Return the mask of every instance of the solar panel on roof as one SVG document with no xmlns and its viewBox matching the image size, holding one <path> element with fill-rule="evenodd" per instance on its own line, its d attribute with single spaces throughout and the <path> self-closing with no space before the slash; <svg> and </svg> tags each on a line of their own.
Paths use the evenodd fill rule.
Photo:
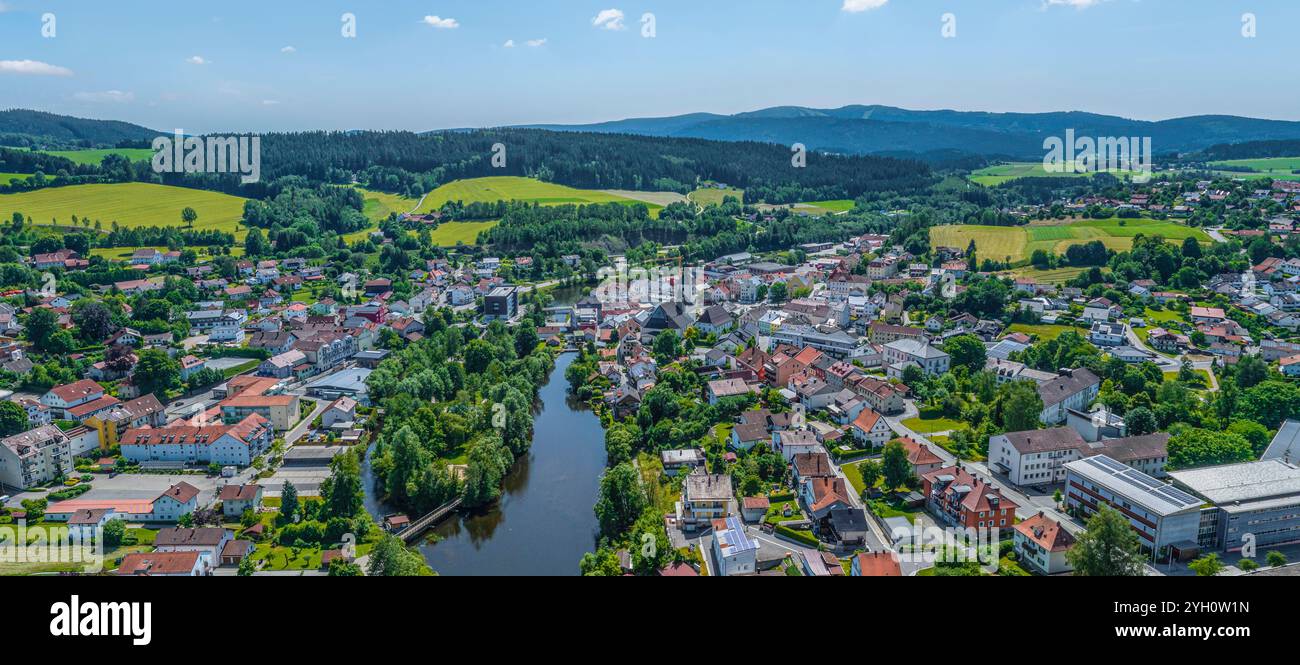
<svg viewBox="0 0 1300 665">
<path fill-rule="evenodd" d="M 1167 485 L 1160 490 L 1163 493 L 1177 501 L 1188 504 L 1197 504 L 1201 501 L 1188 493 L 1171 486 Z"/>
<path fill-rule="evenodd" d="M 1090 462 L 1103 467 L 1112 471 L 1121 472 L 1130 468 L 1111 458 L 1103 456 L 1096 456 L 1094 457 L 1088 458 Z"/>
</svg>

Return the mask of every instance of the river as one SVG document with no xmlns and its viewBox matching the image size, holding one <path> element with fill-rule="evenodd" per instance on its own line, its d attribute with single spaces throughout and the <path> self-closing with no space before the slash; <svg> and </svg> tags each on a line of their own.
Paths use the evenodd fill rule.
<svg viewBox="0 0 1300 665">
<path fill-rule="evenodd" d="M 577 356 L 568 352 L 559 356 L 547 384 L 541 389 L 534 421 L 534 439 L 529 453 L 517 460 L 504 480 L 502 498 L 489 509 L 448 517 L 434 531 L 440 540 L 418 546 L 432 569 L 442 575 L 519 575 L 540 576 L 577 575 L 582 554 L 595 550 L 598 526 L 593 509 L 598 494 L 599 480 L 605 468 L 604 433 L 598 418 L 581 402 L 570 398 L 564 372 Z M 379 521 L 388 512 L 373 496 L 368 460 L 363 469 L 363 482 L 367 491 L 366 507 Z M 570 299 L 556 294 L 557 301 Z"/>
</svg>

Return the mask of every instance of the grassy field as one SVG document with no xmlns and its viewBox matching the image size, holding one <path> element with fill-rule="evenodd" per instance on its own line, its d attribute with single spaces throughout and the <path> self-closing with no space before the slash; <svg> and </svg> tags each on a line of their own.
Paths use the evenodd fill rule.
<svg viewBox="0 0 1300 665">
<path fill-rule="evenodd" d="M 1014 162 L 984 168 L 972 172 L 968 179 L 972 182 L 989 187 L 1000 185 L 1020 178 L 1031 177 L 1054 177 L 1073 178 L 1090 176 L 1092 173 L 1077 173 L 1071 172 L 1055 173 L 1046 171 L 1042 162 Z M 1122 178 L 1126 175 L 1132 175 L 1132 172 L 1121 172 L 1114 173 L 1118 177 Z"/>
<path fill-rule="evenodd" d="M 687 196 L 690 200 L 701 206 L 720 205 L 725 197 L 730 196 L 734 197 L 738 200 L 743 201 L 743 190 L 737 189 L 700 188 L 692 192 Z"/>
<path fill-rule="evenodd" d="M 32 174 L 4 173 L 0 173 L 0 184 L 6 185 L 15 180 L 24 180 Z"/>
<path fill-rule="evenodd" d="M 120 154 L 132 161 L 149 161 L 155 152 L 150 149 L 97 149 L 95 150 L 56 151 L 41 151 L 47 154 L 66 158 L 80 165 L 99 165 L 105 157 L 111 154 Z"/>
<path fill-rule="evenodd" d="M 1099 240 L 1110 249 L 1121 251 L 1131 249 L 1133 237 L 1140 233 L 1148 236 L 1160 235 L 1172 242 L 1179 242 L 1188 237 L 1196 238 L 1200 242 L 1208 244 L 1212 241 L 1203 231 L 1171 221 L 1111 218 L 1102 220 L 1078 219 L 1038 221 L 1025 226 L 1010 227 L 971 225 L 953 225 L 933 227 L 931 231 L 931 245 L 965 248 L 974 240 L 978 257 L 1014 263 L 1028 260 L 1035 250 L 1041 249 L 1062 256 L 1069 246 Z"/>
<path fill-rule="evenodd" d="M 952 419 L 947 418 L 925 419 L 917 417 L 902 421 L 902 425 L 920 434 L 929 434 L 929 433 L 950 431 L 962 429 L 967 427 L 966 423 Z"/>
<path fill-rule="evenodd" d="M 808 202 L 796 204 L 795 211 L 807 211 L 816 214 L 834 214 L 851 211 L 856 205 L 855 201 L 851 200 L 830 200 L 826 201 Z"/>
<path fill-rule="evenodd" d="M 1300 157 L 1283 157 L 1281 158 L 1268 158 L 1231 160 L 1213 163 L 1209 166 L 1240 168 L 1250 169 L 1256 173 L 1241 173 L 1234 171 L 1224 171 L 1225 174 L 1246 177 L 1251 177 L 1256 175 L 1290 179 L 1300 178 L 1300 174 L 1293 173 L 1300 170 Z"/>
<path fill-rule="evenodd" d="M 478 202 L 494 202 L 502 200 L 514 200 L 540 203 L 546 205 L 605 203 L 642 204 L 643 202 L 594 190 L 582 190 L 529 178 L 505 176 L 479 178 L 454 181 L 436 189 L 426 197 L 418 212 L 424 213 L 437 210 L 449 201 Z M 646 204 L 653 214 L 663 207 L 655 204 Z"/>
<path fill-rule="evenodd" d="M 0 214 L 7 219 L 14 212 L 21 212 L 28 216 L 38 225 L 51 225 L 56 219 L 60 225 L 70 225 L 72 215 L 101 221 L 103 230 L 110 229 L 113 221 L 124 227 L 181 226 L 181 209 L 192 207 L 199 215 L 195 230 L 217 230 L 236 233 L 246 199 L 215 192 L 145 183 L 123 183 L 119 184 L 94 184 L 42 189 L 29 192 L 0 195 Z"/>
<path fill-rule="evenodd" d="M 1090 269 L 1086 267 L 1071 267 L 1043 270 L 1029 267 L 1008 271 L 1008 274 L 1018 278 L 1029 278 L 1041 283 L 1062 284 L 1077 277 Z"/>
<path fill-rule="evenodd" d="M 450 247 L 461 243 L 468 245 L 476 244 L 476 239 L 479 233 L 495 226 L 498 221 L 486 221 L 482 222 L 444 222 L 431 232 L 431 239 L 437 246 Z"/>
<path fill-rule="evenodd" d="M 363 213 L 373 222 L 377 223 L 388 218 L 391 213 L 404 214 L 415 208 L 418 200 L 394 194 L 369 190 L 358 187 L 357 189 L 362 192 L 364 199 Z"/>
<path fill-rule="evenodd" d="M 1070 326 L 1041 324 L 1037 325 L 1018 323 L 1014 323 L 1007 328 L 1008 333 L 1015 332 L 1019 332 L 1031 335 L 1036 335 L 1039 341 L 1048 341 L 1056 339 L 1061 334 L 1067 331 L 1075 331 L 1084 334 L 1083 329 L 1075 328 Z"/>
<path fill-rule="evenodd" d="M 1193 373 L 1199 377 L 1201 381 L 1201 387 L 1202 389 L 1211 385 L 1211 378 L 1208 370 L 1202 369 L 1194 369 Z M 1178 380 L 1180 373 L 1179 371 L 1170 371 L 1162 373 L 1164 380 L 1173 382 Z"/>
</svg>

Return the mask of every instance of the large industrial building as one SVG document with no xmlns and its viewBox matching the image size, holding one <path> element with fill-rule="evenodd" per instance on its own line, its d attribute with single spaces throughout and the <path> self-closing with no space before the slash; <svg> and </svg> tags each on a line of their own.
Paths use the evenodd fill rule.
<svg viewBox="0 0 1300 665">
<path fill-rule="evenodd" d="M 1260 552 L 1267 548 L 1300 542 L 1300 467 L 1278 458 L 1170 472 L 1176 483 L 1213 504 L 1204 517 L 1200 529 L 1200 543 L 1205 549 L 1238 551 L 1249 542 Z"/>
</svg>

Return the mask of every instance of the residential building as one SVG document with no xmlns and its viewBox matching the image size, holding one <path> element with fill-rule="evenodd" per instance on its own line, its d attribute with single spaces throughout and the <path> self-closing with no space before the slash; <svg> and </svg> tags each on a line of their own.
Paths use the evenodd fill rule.
<svg viewBox="0 0 1300 665">
<path fill-rule="evenodd" d="M 186 552 L 166 552 L 132 553 L 125 555 L 116 573 L 121 576 L 180 577 L 210 576 L 214 565 L 205 553 L 194 551 Z"/>
<path fill-rule="evenodd" d="M 1038 384 L 1038 391 L 1044 407 L 1039 419 L 1045 424 L 1054 425 L 1066 421 L 1068 409 L 1086 411 L 1099 392 L 1101 381 L 1092 371 L 1085 368 L 1061 370 L 1057 378 Z"/>
<path fill-rule="evenodd" d="M 484 320 L 509 320 L 514 318 L 518 311 L 518 296 L 516 287 L 510 286 L 502 286 L 492 289 L 484 298 Z"/>
<path fill-rule="evenodd" d="M 105 411 L 84 419 L 81 424 L 98 432 L 99 447 L 105 450 L 117 446 L 121 435 L 130 428 L 159 427 L 166 423 L 166 410 L 156 396 L 151 393 L 130 401 L 116 405 Z"/>
<path fill-rule="evenodd" d="M 1005 528 L 1014 525 L 1017 504 L 1005 497 L 997 487 L 972 474 L 959 465 L 935 470 L 921 476 L 922 485 L 927 507 L 942 523 L 971 529 Z"/>
<path fill-rule="evenodd" d="M 1013 485 L 1048 485 L 1064 482 L 1066 478 L 1065 465 L 1079 459 L 1102 454 L 1149 475 L 1162 476 L 1168 458 L 1167 447 L 1169 434 L 1163 433 L 1088 442 L 1072 427 L 1057 428 L 1007 433 L 991 437 L 989 441 L 989 463 L 1008 478 Z"/>
<path fill-rule="evenodd" d="M 1014 550 L 1017 554 L 1018 563 L 1044 575 L 1052 575 L 1071 571 L 1072 567 L 1066 559 L 1066 553 L 1075 542 L 1075 538 L 1057 522 L 1047 517 L 1041 511 L 1034 516 L 1019 523 L 1014 526 Z"/>
<path fill-rule="evenodd" d="M 229 484 L 222 487 L 217 497 L 222 503 L 224 517 L 237 519 L 241 517 L 246 510 L 256 511 L 260 508 L 263 497 L 263 488 L 256 484 L 245 484 L 241 485 Z"/>
<path fill-rule="evenodd" d="M 717 574 L 723 576 L 749 575 L 757 572 L 757 560 L 758 546 L 745 532 L 744 525 L 738 517 L 732 516 L 713 521 L 713 556 Z"/>
<path fill-rule="evenodd" d="M 72 473 L 74 468 L 69 438 L 57 427 L 52 425 L 45 425 L 25 432 L 0 439 L 0 485 L 21 490 L 26 488 L 44 484 Z"/>
<path fill-rule="evenodd" d="M 683 486 L 683 499 L 680 505 L 678 516 L 679 522 L 685 530 L 692 531 L 702 528 L 709 528 L 714 520 L 729 517 L 733 512 L 731 506 L 734 496 L 730 475 L 720 474 L 692 473 L 686 477 Z"/>
<path fill-rule="evenodd" d="M 949 371 L 950 358 L 947 353 L 924 342 L 908 339 L 901 339 L 884 345 L 884 363 L 890 378 L 901 378 L 906 367 L 910 365 L 917 365 L 926 376 L 937 376 Z"/>
<path fill-rule="evenodd" d="M 178 482 L 153 499 L 123 499 L 109 500 L 77 498 L 58 502 L 50 505 L 46 511 L 46 521 L 65 522 L 82 510 L 93 510 L 112 509 L 123 519 L 135 522 L 153 523 L 157 522 L 174 523 L 183 515 L 192 513 L 198 509 L 199 490 L 186 482 Z"/>
<path fill-rule="evenodd" d="M 243 394 L 220 401 L 222 419 L 228 424 L 239 423 L 255 413 L 270 421 L 276 431 L 288 431 L 300 420 L 300 401 L 297 395 L 284 394 L 278 395 L 251 395 Z"/>
<path fill-rule="evenodd" d="M 664 473 L 670 476 L 674 476 L 684 472 L 688 474 L 692 473 L 697 469 L 703 468 L 706 460 L 704 451 L 700 449 L 682 449 L 678 450 L 666 450 L 661 452 L 661 461 L 664 469 Z"/>
<path fill-rule="evenodd" d="M 87 379 L 83 379 L 70 384 L 56 386 L 45 393 L 40 400 L 42 404 L 49 408 L 53 419 L 69 419 L 68 410 L 72 408 L 90 403 L 103 398 L 105 394 L 103 387 L 94 381 Z"/>
<path fill-rule="evenodd" d="M 245 467 L 250 465 L 255 457 L 268 450 L 273 439 L 271 424 L 265 417 L 252 412 L 235 425 L 194 426 L 182 424 L 159 428 L 130 429 L 124 432 L 120 441 L 122 456 L 131 461 L 144 464 L 161 462 L 191 464 L 215 464 Z"/>
<path fill-rule="evenodd" d="M 893 436 L 893 432 L 883 416 L 870 409 L 863 409 L 852 423 L 852 431 L 854 438 L 865 448 L 875 449 L 882 448 Z"/>
<path fill-rule="evenodd" d="M 850 576 L 902 577 L 900 562 L 896 553 L 888 550 L 873 552 L 860 552 L 854 555 L 851 560 Z"/>
</svg>

